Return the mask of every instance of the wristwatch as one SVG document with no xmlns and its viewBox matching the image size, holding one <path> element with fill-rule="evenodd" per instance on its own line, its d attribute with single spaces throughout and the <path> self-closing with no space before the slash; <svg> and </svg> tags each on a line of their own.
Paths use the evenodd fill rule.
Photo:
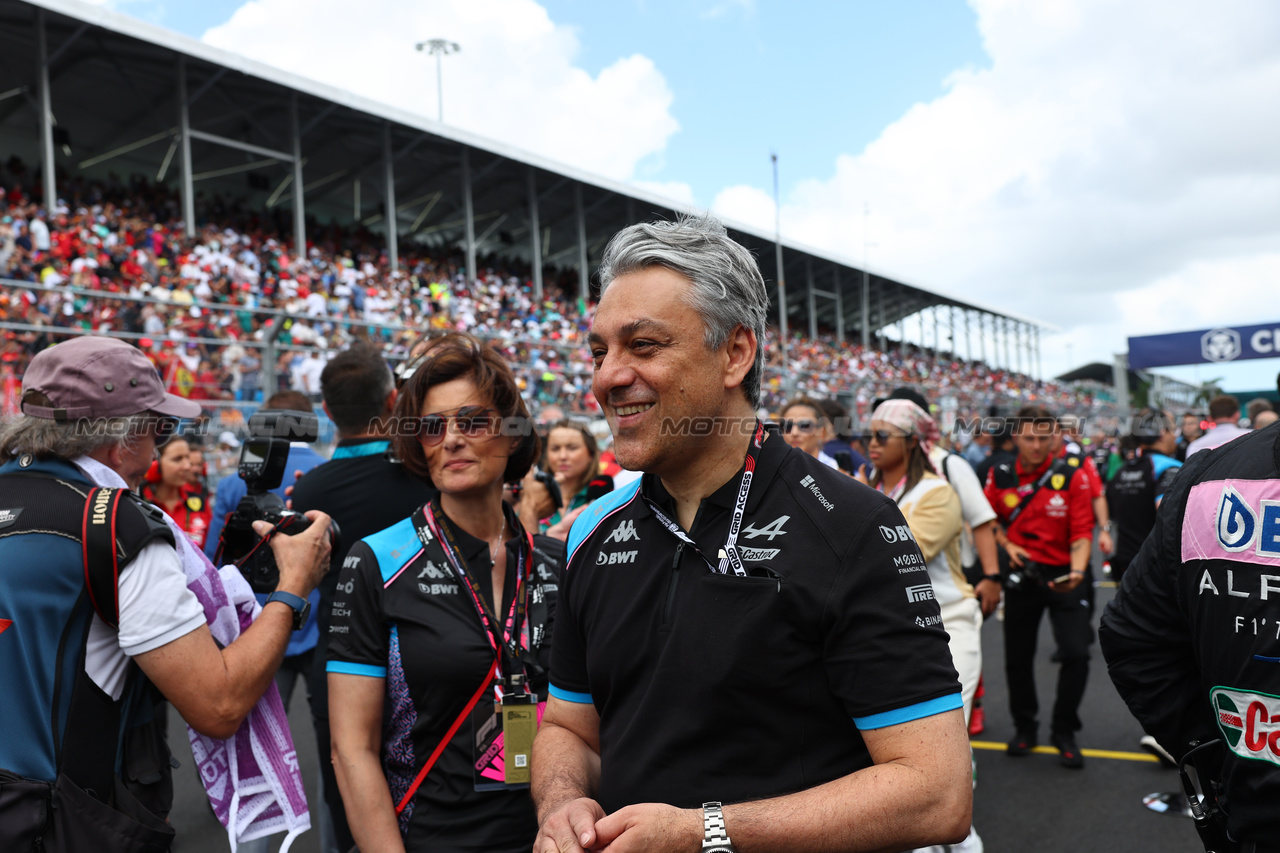
<svg viewBox="0 0 1280 853">
<path fill-rule="evenodd" d="M 276 591 L 269 595 L 264 605 L 277 601 L 289 606 L 293 611 L 292 631 L 300 631 L 306 623 L 310 610 L 310 601 L 288 592 Z"/>
<path fill-rule="evenodd" d="M 721 802 L 704 802 L 704 839 L 702 845 L 702 853 L 737 853 L 726 832 Z"/>
</svg>

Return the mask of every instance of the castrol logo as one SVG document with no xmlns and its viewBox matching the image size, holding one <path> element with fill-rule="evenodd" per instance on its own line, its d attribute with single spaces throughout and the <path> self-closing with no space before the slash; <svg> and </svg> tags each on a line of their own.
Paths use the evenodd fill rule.
<svg viewBox="0 0 1280 853">
<path fill-rule="evenodd" d="M 1239 757 L 1267 762 L 1280 767 L 1280 697 L 1219 687 L 1211 690 L 1211 702 L 1215 712 L 1217 723 L 1229 748 Z"/>
</svg>

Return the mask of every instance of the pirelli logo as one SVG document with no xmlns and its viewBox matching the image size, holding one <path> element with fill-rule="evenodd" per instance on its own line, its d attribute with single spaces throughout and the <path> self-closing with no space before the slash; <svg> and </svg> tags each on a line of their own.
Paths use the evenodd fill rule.
<svg viewBox="0 0 1280 853">
<path fill-rule="evenodd" d="M 917 585 L 906 587 L 906 594 L 909 602 L 914 603 L 934 599 L 934 591 L 931 583 Z"/>
<path fill-rule="evenodd" d="M 106 516 L 111 494 L 109 490 L 101 489 L 96 492 L 93 501 L 92 512 L 90 523 L 96 526 L 106 524 Z"/>
</svg>

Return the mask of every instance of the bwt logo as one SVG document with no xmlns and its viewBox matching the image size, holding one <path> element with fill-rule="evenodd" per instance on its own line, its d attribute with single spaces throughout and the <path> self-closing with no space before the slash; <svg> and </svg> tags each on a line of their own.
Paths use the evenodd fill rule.
<svg viewBox="0 0 1280 853">
<path fill-rule="evenodd" d="M 1240 335 L 1236 330 L 1227 328 L 1218 328 L 1205 333 L 1201 338 L 1202 354 L 1205 359 L 1212 362 L 1224 362 L 1234 360 L 1242 354 L 1241 341 Z"/>
<path fill-rule="evenodd" d="M 901 525 L 894 527 L 880 525 L 879 529 L 884 539 L 887 543 L 893 544 L 901 542 L 914 541 L 914 537 L 907 525 Z"/>
<path fill-rule="evenodd" d="M 916 603 L 934 599 L 934 591 L 931 583 L 912 586 L 906 588 L 907 600 L 912 603 Z"/>
<path fill-rule="evenodd" d="M 610 553 L 600 552 L 597 557 L 596 565 L 610 565 L 633 564 L 639 551 L 633 550 L 631 551 Z"/>
</svg>

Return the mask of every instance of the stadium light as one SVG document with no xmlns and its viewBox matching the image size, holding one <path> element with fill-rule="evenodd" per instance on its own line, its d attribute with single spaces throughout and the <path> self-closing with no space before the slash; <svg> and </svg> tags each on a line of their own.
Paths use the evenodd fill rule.
<svg viewBox="0 0 1280 853">
<path fill-rule="evenodd" d="M 459 52 L 461 48 L 458 43 L 442 39 L 431 39 L 416 43 L 415 49 L 420 52 L 424 51 L 436 57 L 437 67 L 438 101 L 438 120 L 443 124 L 442 56 Z"/>
</svg>

